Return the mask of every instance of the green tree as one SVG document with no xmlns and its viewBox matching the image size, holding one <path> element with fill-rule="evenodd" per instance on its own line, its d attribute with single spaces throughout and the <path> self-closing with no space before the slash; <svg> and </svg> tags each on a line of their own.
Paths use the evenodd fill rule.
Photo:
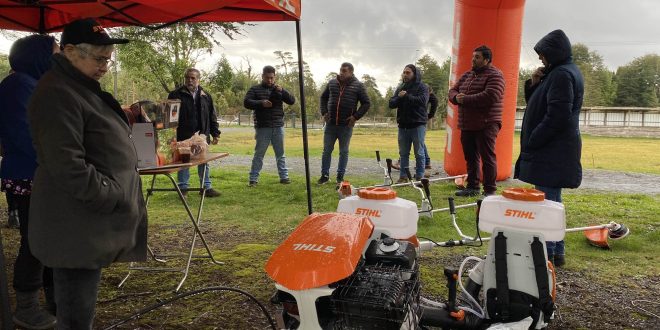
<svg viewBox="0 0 660 330">
<path fill-rule="evenodd" d="M 449 78 L 451 61 L 450 57 L 444 60 L 441 66 L 432 56 L 426 54 L 417 60 L 415 65 L 423 71 L 422 80 L 433 89 L 435 94 L 439 101 L 438 111 L 435 116 L 442 120 L 446 114 L 446 108 L 447 96 L 449 88 Z"/>
<path fill-rule="evenodd" d="M 379 89 L 375 78 L 368 74 L 364 74 L 361 78 L 361 81 L 365 87 L 368 96 L 370 100 L 370 108 L 367 114 L 371 116 L 385 116 L 387 108 L 387 106 Z"/>
<path fill-rule="evenodd" d="M 602 56 L 595 51 L 589 51 L 588 47 L 583 44 L 577 43 L 572 46 L 573 60 L 580 70 L 583 76 L 585 88 L 583 106 L 607 106 L 612 104 L 614 98 L 615 88 L 613 81 L 613 73 L 608 70 L 604 64 Z"/>
<path fill-rule="evenodd" d="M 654 54 L 650 54 L 636 59 L 626 65 L 618 68 L 616 76 L 617 86 L 615 105 L 620 106 L 655 107 L 659 106 L 660 92 L 660 55 Z"/>
<path fill-rule="evenodd" d="M 10 65 L 8 59 L 8 55 L 6 54 L 0 54 L 0 81 L 6 77 L 9 73 L 10 69 Z"/>
<path fill-rule="evenodd" d="M 118 46 L 118 59 L 121 63 L 123 69 L 130 71 L 130 76 L 143 84 L 155 84 L 161 87 L 162 91 L 168 92 L 182 85 L 184 72 L 186 68 L 195 66 L 199 58 L 205 53 L 210 54 L 214 45 L 220 45 L 220 40 L 215 36 L 224 35 L 232 40 L 236 34 L 241 34 L 241 23 L 220 23 L 181 23 L 157 30 L 152 30 L 141 27 L 128 27 L 116 30 L 116 34 L 120 37 L 131 39 L 130 43 Z"/>
</svg>

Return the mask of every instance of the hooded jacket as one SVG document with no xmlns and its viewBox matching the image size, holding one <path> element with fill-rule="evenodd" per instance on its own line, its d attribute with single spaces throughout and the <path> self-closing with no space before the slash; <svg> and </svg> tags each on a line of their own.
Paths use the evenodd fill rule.
<svg viewBox="0 0 660 330">
<path fill-rule="evenodd" d="M 99 82 L 83 74 L 63 55 L 53 54 L 53 68 L 46 73 L 38 83 L 28 107 L 30 126 L 39 165 L 35 173 L 29 213 L 29 243 L 32 254 L 48 267 L 67 268 L 98 269 L 116 261 L 142 261 L 146 259 L 147 214 L 141 188 L 141 180 L 137 170 L 138 160 L 128 120 L 121 107 L 111 94 L 102 90 Z"/>
<path fill-rule="evenodd" d="M 488 65 L 465 72 L 449 91 L 448 96 L 449 101 L 458 106 L 458 129 L 471 131 L 484 129 L 489 123 L 501 123 L 502 119 L 503 99 L 505 82 L 501 71 L 492 65 Z M 461 105 L 457 102 L 456 96 L 460 93 L 466 94 Z"/>
<path fill-rule="evenodd" d="M 284 116 L 283 103 L 291 105 L 295 103 L 295 99 L 289 92 L 284 89 L 279 93 L 274 87 L 261 83 L 250 88 L 244 98 L 244 107 L 250 110 L 254 110 L 254 126 L 257 128 L 265 128 L 284 127 Z M 262 104 L 262 100 L 270 100 L 273 106 L 269 108 L 264 108 Z"/>
<path fill-rule="evenodd" d="M 516 163 L 514 177 L 526 182 L 542 186 L 557 188 L 575 188 L 579 186 L 582 178 L 581 155 L 581 138 L 579 128 L 579 115 L 583 99 L 584 87 L 583 78 L 578 68 L 572 61 L 571 43 L 562 30 L 554 30 L 541 39 L 534 48 L 537 53 L 544 56 L 549 65 L 545 69 L 545 74 L 537 85 L 531 87 L 531 79 L 525 83 L 525 93 L 527 105 L 521 128 L 521 153 Z"/>
<path fill-rule="evenodd" d="M 9 62 L 13 72 L 0 83 L 0 139 L 4 153 L 0 167 L 0 177 L 7 179 L 32 179 L 37 166 L 36 155 L 32 142 L 27 116 L 27 108 L 29 100 L 39 79 L 51 67 L 51 58 L 55 41 L 53 37 L 41 35 L 33 35 L 17 40 L 12 46 L 9 57 Z"/>
<path fill-rule="evenodd" d="M 407 67 L 411 68 L 415 76 L 414 81 L 400 84 L 389 101 L 389 107 L 393 109 L 397 107 L 397 122 L 399 128 L 415 128 L 426 124 L 428 119 L 427 106 L 429 98 L 429 91 L 427 86 L 421 82 L 423 73 L 410 63 Z M 398 93 L 404 90 L 408 93 L 402 97 L 398 97 Z"/>
<path fill-rule="evenodd" d="M 338 75 L 337 78 L 330 80 L 322 94 L 320 100 L 320 111 L 322 116 L 329 114 L 330 119 L 329 123 L 338 126 L 346 126 L 348 117 L 353 116 L 358 120 L 366 114 L 370 106 L 370 101 L 364 86 L 358 79 L 352 76 L 345 82 L 341 82 Z M 359 101 L 360 107 L 357 106 Z"/>
</svg>

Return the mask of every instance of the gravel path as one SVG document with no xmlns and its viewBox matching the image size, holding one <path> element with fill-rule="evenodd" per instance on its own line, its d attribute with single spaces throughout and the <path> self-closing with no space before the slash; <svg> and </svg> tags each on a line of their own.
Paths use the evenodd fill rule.
<svg viewBox="0 0 660 330">
<path fill-rule="evenodd" d="M 660 175 L 620 172 L 604 170 L 584 170 L 582 183 L 578 190 L 593 190 L 626 193 L 639 193 L 651 195 L 660 194 Z M 380 180 L 382 176 L 382 171 L 374 159 L 356 158 L 350 158 L 346 175 L 347 179 L 352 175 L 373 175 L 375 180 Z M 252 155 L 232 155 L 219 161 L 223 166 L 250 166 Z M 287 165 L 292 172 L 299 173 L 304 173 L 304 162 L 302 157 L 287 157 Z M 316 180 L 320 174 L 320 157 L 310 157 L 310 174 L 312 179 Z M 264 160 L 264 166 L 262 172 L 277 173 L 274 157 L 268 155 Z M 501 183 L 508 185 L 523 184 L 520 180 L 508 179 Z M 333 163 L 331 167 L 331 172 L 336 169 L 337 157 L 333 157 Z M 439 175 L 443 176 L 445 172 L 441 170 Z M 220 164 L 216 163 L 211 166 L 217 166 Z"/>
</svg>

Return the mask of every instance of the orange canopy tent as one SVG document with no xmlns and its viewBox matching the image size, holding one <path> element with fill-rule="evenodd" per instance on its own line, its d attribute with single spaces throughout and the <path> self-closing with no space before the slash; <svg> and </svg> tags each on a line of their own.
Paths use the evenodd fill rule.
<svg viewBox="0 0 660 330">
<path fill-rule="evenodd" d="M 308 212 L 312 214 L 312 201 L 309 170 L 306 113 L 303 83 L 302 51 L 300 30 L 301 0 L 0 0 L 0 29 L 5 29 L 41 33 L 49 33 L 61 31 L 64 25 L 79 18 L 93 17 L 105 27 L 138 26 L 156 30 L 179 22 L 234 22 L 257 21 L 296 21 L 296 27 L 302 125 L 308 207 Z M 11 315 L 8 297 L 7 282 L 1 238 L 0 240 L 0 297 L 2 329 L 12 329 Z"/>
<path fill-rule="evenodd" d="M 313 213 L 310 180 L 308 154 L 306 112 L 303 84 L 302 52 L 300 32 L 301 0 L 0 0 L 0 29 L 6 29 L 42 33 L 58 32 L 69 22 L 80 18 L 93 17 L 105 27 L 138 26 L 156 30 L 180 22 L 233 22 L 256 21 L 295 21 L 297 38 L 301 111 L 308 204 L 308 213 Z"/>
</svg>

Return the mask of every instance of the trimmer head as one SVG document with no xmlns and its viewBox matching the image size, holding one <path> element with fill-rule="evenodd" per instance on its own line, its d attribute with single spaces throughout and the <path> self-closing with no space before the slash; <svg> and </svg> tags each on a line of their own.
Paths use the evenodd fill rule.
<svg viewBox="0 0 660 330">
<path fill-rule="evenodd" d="M 630 234 L 630 230 L 623 224 L 619 224 L 613 222 L 608 225 L 602 228 L 587 230 L 584 231 L 585 236 L 590 244 L 598 247 L 605 248 L 609 249 L 608 239 L 614 240 L 618 240 L 622 239 Z"/>
</svg>

